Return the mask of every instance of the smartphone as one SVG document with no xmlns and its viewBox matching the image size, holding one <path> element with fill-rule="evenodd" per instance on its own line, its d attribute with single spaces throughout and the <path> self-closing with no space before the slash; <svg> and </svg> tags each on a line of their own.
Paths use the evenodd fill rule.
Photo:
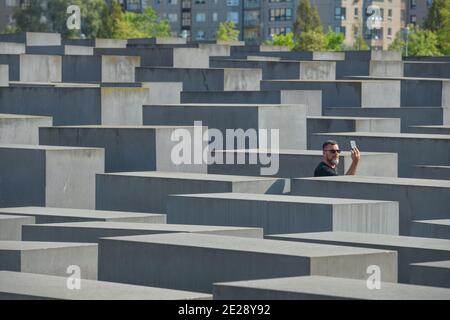
<svg viewBox="0 0 450 320">
<path fill-rule="evenodd" d="M 351 149 L 353 149 L 357 148 L 356 142 L 353 140 L 350 141 Z"/>
</svg>

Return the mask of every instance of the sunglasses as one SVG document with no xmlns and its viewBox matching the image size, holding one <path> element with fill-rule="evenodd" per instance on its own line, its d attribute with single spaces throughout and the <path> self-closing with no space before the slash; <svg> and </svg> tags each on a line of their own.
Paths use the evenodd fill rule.
<svg viewBox="0 0 450 320">
<path fill-rule="evenodd" d="M 326 151 L 330 152 L 334 154 L 336 153 L 340 154 L 341 152 L 341 150 L 323 150 Z"/>
</svg>

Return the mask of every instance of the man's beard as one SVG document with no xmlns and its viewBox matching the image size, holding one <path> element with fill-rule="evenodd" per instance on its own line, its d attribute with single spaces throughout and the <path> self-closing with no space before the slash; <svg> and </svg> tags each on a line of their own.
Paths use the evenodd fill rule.
<svg viewBox="0 0 450 320">
<path fill-rule="evenodd" d="M 337 166 L 339 163 L 339 159 L 333 159 L 329 162 L 332 164 Z"/>
</svg>

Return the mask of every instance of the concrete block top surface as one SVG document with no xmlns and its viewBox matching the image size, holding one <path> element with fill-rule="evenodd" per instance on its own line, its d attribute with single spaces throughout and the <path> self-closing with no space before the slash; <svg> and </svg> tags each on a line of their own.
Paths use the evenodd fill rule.
<svg viewBox="0 0 450 320">
<path fill-rule="evenodd" d="M 396 133 L 374 132 L 340 132 L 336 133 L 335 132 L 331 133 L 315 133 L 315 135 L 327 135 L 344 136 L 365 137 L 369 137 L 390 138 L 413 139 L 433 139 L 446 140 L 450 140 L 450 135 L 438 134 L 427 134 L 405 133 Z"/>
<path fill-rule="evenodd" d="M 121 222 L 113 222 L 93 221 L 91 222 L 79 222 L 63 223 L 41 224 L 37 226 L 59 227 L 64 228 L 109 229 L 143 230 L 149 230 L 175 232 L 206 232 L 217 231 L 238 230 L 261 229 L 261 228 L 236 227 L 222 226 L 198 225 L 169 224 L 164 224 Z"/>
<path fill-rule="evenodd" d="M 9 144 L 0 144 L 0 149 L 24 149 L 33 150 L 54 151 L 60 151 L 81 150 L 103 150 L 99 148 L 79 147 L 71 147 L 57 146 L 35 145 L 31 145 Z"/>
<path fill-rule="evenodd" d="M 67 278 L 54 276 L 18 272 L 4 271 L 0 271 L 0 292 L 28 296 L 61 299 L 88 300 L 153 300 L 204 299 L 211 299 L 212 295 L 187 291 L 123 284 L 108 282 L 83 279 L 81 283 L 81 290 L 67 290 Z"/>
<path fill-rule="evenodd" d="M 4 220 L 19 219 L 27 218 L 27 216 L 15 215 L 4 215 L 0 214 L 0 220 Z"/>
<path fill-rule="evenodd" d="M 52 128 L 63 129 L 67 128 L 76 129 L 134 129 L 147 130 L 162 129 L 166 129 L 175 128 L 173 129 L 182 128 L 192 128 L 195 126 L 181 125 L 81 125 L 77 126 L 58 126 L 44 127 L 47 128 Z"/>
<path fill-rule="evenodd" d="M 450 82 L 450 79 L 438 78 L 432 78 L 412 77 L 388 77 L 368 76 L 349 76 L 348 78 L 354 79 L 369 80 L 404 80 L 423 81 L 435 81 L 446 82 Z"/>
<path fill-rule="evenodd" d="M 339 198 L 319 197 L 296 196 L 286 195 L 257 194 L 238 193 L 223 193 L 189 194 L 176 195 L 176 197 L 201 198 L 224 199 L 234 200 L 255 201 L 281 202 L 292 203 L 322 204 L 327 205 L 352 204 L 365 204 L 386 203 L 390 201 L 367 200 Z"/>
<path fill-rule="evenodd" d="M 411 265 L 415 266 L 419 266 L 437 268 L 450 269 L 450 260 L 447 260 L 443 261 L 434 261 L 430 262 L 412 263 Z"/>
<path fill-rule="evenodd" d="M 430 224 L 433 224 L 446 226 L 450 226 L 450 219 L 435 219 L 431 220 L 415 220 L 414 222 Z"/>
<path fill-rule="evenodd" d="M 306 257 L 319 257 L 349 255 L 355 255 L 377 253 L 390 253 L 394 251 L 373 249 L 328 245 L 292 242 L 262 239 L 245 238 L 213 235 L 209 235 L 194 233 L 173 233 L 167 234 L 105 238 L 99 240 L 134 242 L 174 246 L 187 247 L 194 247 L 221 250 L 242 251 L 280 255 L 286 255 Z"/>
<path fill-rule="evenodd" d="M 189 103 L 185 104 L 178 104 L 156 105 L 145 105 L 145 107 L 205 107 L 218 108 L 222 107 L 235 108 L 263 108 L 274 107 L 278 108 L 283 107 L 293 107 L 291 106 L 297 107 L 303 104 L 228 104 L 216 104 L 192 103 Z"/>
<path fill-rule="evenodd" d="M 412 126 L 410 127 L 417 128 L 431 128 L 435 129 L 433 128 L 442 129 L 450 129 L 450 125 L 422 125 L 418 126 Z"/>
<path fill-rule="evenodd" d="M 0 120 L 3 119 L 52 119 L 52 117 L 46 116 L 36 116 L 30 115 L 12 114 L 4 114 L 0 113 Z"/>
<path fill-rule="evenodd" d="M 399 119 L 397 118 L 390 118 L 370 117 L 363 117 L 343 116 L 307 116 L 307 119 L 329 120 L 382 120 Z"/>
<path fill-rule="evenodd" d="M 82 218 L 97 219 L 127 218 L 131 218 L 148 217 L 152 215 L 159 216 L 163 214 L 153 213 L 139 213 L 133 212 L 111 211 L 80 209 L 57 208 L 47 207 L 13 207 L 9 208 L 0 208 L 0 214 L 15 214 L 35 216 L 49 216 L 72 217 Z"/>
<path fill-rule="evenodd" d="M 245 149 L 223 150 L 216 150 L 216 153 L 220 152 L 227 153 L 267 153 L 285 155 L 313 156 L 322 157 L 324 151 L 320 150 L 311 150 L 289 149 L 283 149 L 273 150 L 260 148 L 258 149 Z M 362 155 L 391 155 L 395 153 L 379 152 L 361 152 Z M 346 156 L 351 156 L 351 152 L 347 151 L 341 151 L 341 156 L 348 157 Z"/>
<path fill-rule="evenodd" d="M 266 178 L 254 176 L 225 175 L 208 174 L 200 173 L 173 172 L 152 171 L 145 171 L 141 172 L 130 172 L 108 173 L 102 174 L 100 175 L 123 176 L 149 178 L 174 179 L 197 180 L 212 181 L 235 182 L 267 181 L 273 181 L 277 179 L 273 178 Z"/>
<path fill-rule="evenodd" d="M 322 177 L 300 178 L 295 178 L 295 180 L 306 180 L 329 181 L 355 183 L 378 184 L 407 186 L 416 187 L 431 187 L 446 188 L 450 188 L 450 181 L 443 180 L 421 179 L 406 178 L 388 177 L 359 176 L 350 176 L 344 175 L 346 176 Z"/>
<path fill-rule="evenodd" d="M 30 250 L 51 249 L 61 248 L 78 247 L 90 247 L 97 246 L 97 244 L 91 243 L 75 243 L 53 242 L 44 242 L 22 241 L 0 241 L 0 251 L 26 251 Z"/>
<path fill-rule="evenodd" d="M 334 242 L 339 243 L 353 243 L 391 247 L 397 247 L 423 249 L 450 251 L 450 240 L 419 237 L 400 236 L 396 235 L 361 233 L 349 232 L 316 232 L 314 233 L 301 233 L 278 235 L 270 235 L 271 239 L 283 239 L 287 240 L 292 239 L 293 241 L 297 240 L 298 241 L 302 239 Z"/>
<path fill-rule="evenodd" d="M 450 299 L 450 289 L 403 284 L 382 282 L 379 290 L 368 290 L 367 283 L 365 280 L 361 280 L 318 276 L 305 276 L 303 277 L 295 277 L 242 281 L 223 283 L 216 283 L 214 284 L 226 287 L 248 288 L 258 290 L 265 290 L 298 293 L 302 293 L 314 295 L 340 298 L 367 299 L 395 300 L 404 299 L 412 300 L 441 299 Z"/>
</svg>

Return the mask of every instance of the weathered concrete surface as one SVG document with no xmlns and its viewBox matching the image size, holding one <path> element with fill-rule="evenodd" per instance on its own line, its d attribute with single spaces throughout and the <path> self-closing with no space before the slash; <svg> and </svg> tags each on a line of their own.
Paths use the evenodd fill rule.
<svg viewBox="0 0 450 320">
<path fill-rule="evenodd" d="M 441 125 L 444 123 L 450 124 L 450 108 L 430 107 L 405 107 L 397 108 L 399 107 L 389 108 L 343 108 L 339 107 L 337 108 L 324 108 L 322 113 L 326 116 L 344 116 L 367 117 L 400 118 L 401 122 L 401 132 L 409 132 L 414 133 L 410 126 L 419 125 Z"/>
<path fill-rule="evenodd" d="M 96 209 L 105 210 L 117 210 L 141 212 L 165 212 L 168 196 L 172 194 L 183 194 L 213 192 L 272 193 L 270 194 L 280 194 L 289 192 L 290 189 L 289 182 L 284 179 L 222 175 L 212 175 L 193 173 L 159 172 L 127 172 L 129 173 L 98 174 L 96 178 Z"/>
<path fill-rule="evenodd" d="M 277 152 L 264 149 L 255 149 L 251 150 L 222 150 L 216 151 L 215 155 L 224 158 L 228 154 L 233 154 L 234 159 L 240 156 L 245 157 L 245 164 L 227 164 L 213 163 L 208 165 L 208 174 L 225 174 L 255 176 L 260 176 L 263 168 L 269 168 L 273 167 L 273 174 L 268 175 L 284 178 L 312 177 L 314 174 L 314 170 L 321 161 L 323 152 L 316 150 L 291 150 L 281 149 Z M 361 160 L 358 166 L 357 175 L 370 176 L 384 176 L 397 177 L 397 153 L 392 153 L 361 152 Z M 340 156 L 340 162 L 337 167 L 338 174 L 343 175 L 347 172 L 352 162 L 351 157 L 351 153 L 347 151 L 343 151 Z M 265 162 L 267 157 L 271 157 L 271 163 Z M 255 159 L 252 163 L 249 161 Z"/>
<path fill-rule="evenodd" d="M 185 91 L 181 93 L 181 103 L 206 103 L 210 104 L 215 103 L 219 103 L 223 104 L 227 103 L 240 104 L 302 104 L 307 106 L 307 116 L 318 116 L 322 115 L 322 92 L 319 90 L 280 90 L 278 91 L 204 91 L 196 92 Z"/>
<path fill-rule="evenodd" d="M 104 149 L 83 148 L 21 145 L 10 145 L 0 145 L 0 206 L 4 207 L 33 205 L 40 206 L 67 207 L 89 209 L 93 209 L 95 205 L 95 174 L 104 172 Z"/>
<path fill-rule="evenodd" d="M 0 215 L 31 216 L 35 218 L 37 224 L 56 223 L 86 222 L 93 221 L 117 222 L 140 223 L 154 223 L 161 224 L 166 223 L 166 215 L 154 213 L 153 214 L 147 213 L 146 214 L 133 212 L 110 211 L 92 210 L 44 207 L 11 207 L 7 208 L 0 208 Z"/>
<path fill-rule="evenodd" d="M 385 81 L 367 80 L 363 81 L 347 80 L 325 81 L 286 80 L 265 80 L 261 82 L 261 90 L 322 90 L 322 107 L 360 107 L 367 108 L 400 107 L 400 101 L 401 94 L 400 85 L 400 81 L 394 81 L 383 80 Z"/>
<path fill-rule="evenodd" d="M 236 130 L 241 129 L 245 131 L 265 129 L 270 130 L 279 130 L 279 147 L 289 149 L 306 149 L 306 106 L 302 105 L 266 105 L 260 104 L 256 105 L 234 104 L 182 104 L 178 105 L 159 105 L 145 106 L 143 109 L 143 125 L 193 125 L 195 121 L 202 121 L 202 124 L 207 127 L 217 129 L 226 137 L 227 130 Z M 241 147 L 238 141 L 238 148 L 245 148 L 245 141 L 241 141 Z M 261 146 L 260 136 L 258 138 L 258 146 L 250 146 L 253 148 Z M 230 147 L 235 148 L 234 142 Z M 268 131 L 267 136 L 272 134 Z M 229 149 L 228 143 L 226 148 Z"/>
<path fill-rule="evenodd" d="M 9 85 L 9 65 L 0 65 L 0 87 L 8 87 Z"/>
<path fill-rule="evenodd" d="M 263 76 L 262 80 L 283 79 L 320 80 L 335 80 L 336 76 L 336 63 L 329 61 L 262 61 L 254 60 L 232 59 L 210 58 L 210 67 L 215 68 L 246 68 L 261 69 Z"/>
<path fill-rule="evenodd" d="M 98 244 L 72 243 L 40 242 L 16 241 L 0 241 L 0 270 L 4 270 L 31 273 L 51 275 L 67 277 L 66 271 L 69 266 L 75 265 L 80 267 L 81 271 L 80 275 L 82 279 L 97 279 Z"/>
<path fill-rule="evenodd" d="M 0 42 L 5 42 L 22 43 L 28 46 L 48 46 L 50 45 L 57 46 L 61 45 L 61 35 L 58 33 L 53 33 L 31 32 L 22 32 L 24 33 L 6 34 L 0 34 Z"/>
<path fill-rule="evenodd" d="M 11 241 L 18 241 L 22 240 L 22 226 L 26 224 L 35 224 L 35 218 L 31 216 L 26 216 L 4 215 L 0 214 L 0 241 L 8 240 Z"/>
<path fill-rule="evenodd" d="M 63 42 L 64 45 L 85 46 L 99 48 L 126 48 L 127 44 L 127 40 L 115 39 L 109 39 L 97 38 L 95 39 L 64 39 Z"/>
<path fill-rule="evenodd" d="M 1 42 L 0 40 L 0 54 L 15 54 L 13 55 L 25 54 L 26 48 L 25 44 L 17 43 L 5 42 Z"/>
<path fill-rule="evenodd" d="M 81 280 L 81 290 L 69 290 L 67 286 L 67 277 L 60 277 L 20 272 L 0 271 L 0 300 L 45 300 L 49 299 L 66 300 L 208 300 L 212 298 L 211 295 L 192 292 L 140 286 L 122 284 L 92 280 Z"/>
<path fill-rule="evenodd" d="M 81 46 L 65 45 L 60 46 L 38 46 L 26 47 L 26 54 L 34 54 L 55 55 L 83 55 L 92 56 L 94 52 L 93 47 Z"/>
<path fill-rule="evenodd" d="M 182 38 L 174 37 L 155 37 L 151 38 L 138 38 L 128 39 L 127 44 L 130 45 L 148 45 L 167 44 L 185 44 L 187 43 L 186 39 Z"/>
<path fill-rule="evenodd" d="M 39 133 L 39 143 L 42 145 L 65 146 L 83 147 L 104 148 L 105 152 L 105 172 L 150 171 L 158 171 L 201 172 L 206 173 L 207 169 L 206 164 L 176 164 L 171 161 L 172 151 L 180 141 L 171 139 L 176 132 L 182 130 L 193 138 L 196 130 L 191 126 L 70 126 L 60 127 L 59 126 L 40 128 Z M 196 142 L 192 141 L 189 145 L 192 151 Z M 200 134 L 203 135 L 204 128 L 200 128 Z M 202 151 L 207 142 L 202 142 Z"/>
<path fill-rule="evenodd" d="M 212 292 L 214 282 L 219 282 L 258 279 L 270 277 L 281 277 L 311 275 L 325 275 L 348 278 L 366 279 L 366 270 L 369 265 L 376 264 L 380 266 L 385 281 L 397 282 L 397 253 L 390 251 L 310 244 L 301 244 L 292 242 L 198 234 L 176 233 L 170 234 L 109 238 L 101 238 L 99 244 L 99 276 L 100 280 L 203 292 Z"/>
<path fill-rule="evenodd" d="M 366 300 L 450 300 L 450 290 L 431 287 L 382 282 L 379 289 L 375 290 L 368 290 L 367 281 L 361 280 L 337 278 L 318 276 L 304 276 L 302 277 L 295 277 L 221 283 L 214 283 L 213 295 L 215 300 L 337 300 L 345 300 L 349 299 Z"/>
<path fill-rule="evenodd" d="M 31 225 L 24 226 L 22 230 L 22 240 L 27 241 L 66 242 L 97 243 L 99 238 L 108 237 L 113 237 L 172 233 L 193 233 L 210 234 L 239 237 L 263 238 L 263 230 L 260 228 L 238 227 L 190 225 L 174 224 L 131 223 L 129 222 L 71 222 L 73 223 L 41 224 L 35 226 Z"/>
<path fill-rule="evenodd" d="M 361 151 L 388 152 L 394 152 L 398 153 L 398 172 L 400 177 L 413 177 L 414 165 L 445 165 L 450 164 L 450 135 L 412 134 L 407 133 L 355 132 L 348 132 L 344 133 L 318 133 L 312 134 L 311 139 L 308 140 L 308 148 L 313 149 L 322 149 L 323 141 L 330 139 L 336 140 L 342 148 L 347 148 L 350 144 L 351 140 L 355 141 Z"/>
<path fill-rule="evenodd" d="M 39 144 L 39 127 L 46 126 L 52 126 L 52 117 L 43 117 L 22 115 L 4 114 L 0 114 L 0 144 Z"/>
<path fill-rule="evenodd" d="M 439 220 L 416 220 L 411 223 L 411 236 L 422 237 L 432 238 L 449 239 L 450 241 L 450 219 L 443 219 Z"/>
<path fill-rule="evenodd" d="M 372 50 L 370 51 L 345 51 L 345 56 L 346 60 L 353 61 L 367 61 L 371 60 L 376 61 L 402 61 L 402 54 L 398 52 L 394 51 L 386 51 Z"/>
<path fill-rule="evenodd" d="M 283 195 L 266 195 L 234 193 L 216 193 L 208 194 L 173 195 L 169 197 L 166 214 L 169 223 L 184 223 L 204 225 L 213 225 L 259 227 L 264 229 L 265 234 L 299 232 L 330 231 L 346 231 L 391 234 L 398 234 L 399 226 L 398 203 L 390 202 L 331 198 L 303 197 Z"/>
<path fill-rule="evenodd" d="M 410 265 L 411 271 L 411 283 L 419 285 L 430 286 L 437 287 L 450 288 L 450 259 L 445 261 L 428 262 L 420 263 L 414 263 Z"/>
<path fill-rule="evenodd" d="M 364 76 L 387 77 L 403 77 L 403 61 L 388 61 L 366 60 L 359 60 L 349 59 L 351 60 L 339 61 L 336 62 L 336 79 L 344 79 L 350 76 Z"/>
<path fill-rule="evenodd" d="M 240 48 L 232 47 L 231 55 L 235 57 L 244 58 L 250 55 L 253 56 L 261 56 L 278 57 L 284 60 L 290 60 L 313 61 L 336 61 L 345 60 L 345 52 L 308 52 L 286 51 L 266 51 L 252 50 L 248 50 L 248 46 L 245 48 Z M 239 52 L 236 50 L 239 49 Z"/>
<path fill-rule="evenodd" d="M 414 178 L 425 179 L 450 180 L 450 166 L 433 166 L 418 165 L 414 166 L 413 176 Z"/>
<path fill-rule="evenodd" d="M 146 83 L 142 83 L 142 87 L 149 88 L 149 100 L 151 104 L 177 104 L 181 103 L 181 93 L 183 89 L 183 84 L 180 82 L 175 82 L 171 83 L 167 82 L 162 82 L 160 83 L 156 82 Z"/>
<path fill-rule="evenodd" d="M 415 62 L 409 61 L 404 63 L 404 76 L 407 77 L 433 78 L 445 78 L 450 79 L 450 62 L 421 62 L 417 61 Z"/>
<path fill-rule="evenodd" d="M 448 260 L 450 256 L 450 240 L 432 239 L 417 237 L 410 237 L 391 235 L 381 235 L 365 233 L 341 232 L 321 232 L 319 233 L 299 233 L 291 234 L 266 236 L 266 238 L 277 240 L 294 241 L 322 244 L 356 247 L 369 248 L 383 250 L 392 250 L 398 252 L 398 281 L 401 283 L 411 283 L 411 275 L 410 264 L 416 262 L 424 262 L 442 260 Z"/>
<path fill-rule="evenodd" d="M 262 71 L 258 69 L 216 69 L 210 68 L 206 69 L 192 68 L 146 67 L 138 67 L 136 70 L 136 82 L 183 82 L 183 91 L 249 91 L 260 90 L 260 80 L 262 80 Z"/>
<path fill-rule="evenodd" d="M 19 81 L 24 82 L 62 82 L 62 57 L 54 55 L 30 55 L 26 54 L 24 55 L 20 55 L 20 76 Z"/>
<path fill-rule="evenodd" d="M 450 203 L 447 199 L 450 191 L 450 181 L 383 177 L 343 176 L 338 177 L 303 178 L 292 180 L 291 194 L 304 196 L 335 197 L 349 198 L 398 201 L 400 211 L 400 234 L 405 235 L 409 235 L 412 220 L 435 219 L 449 219 Z"/>
</svg>

